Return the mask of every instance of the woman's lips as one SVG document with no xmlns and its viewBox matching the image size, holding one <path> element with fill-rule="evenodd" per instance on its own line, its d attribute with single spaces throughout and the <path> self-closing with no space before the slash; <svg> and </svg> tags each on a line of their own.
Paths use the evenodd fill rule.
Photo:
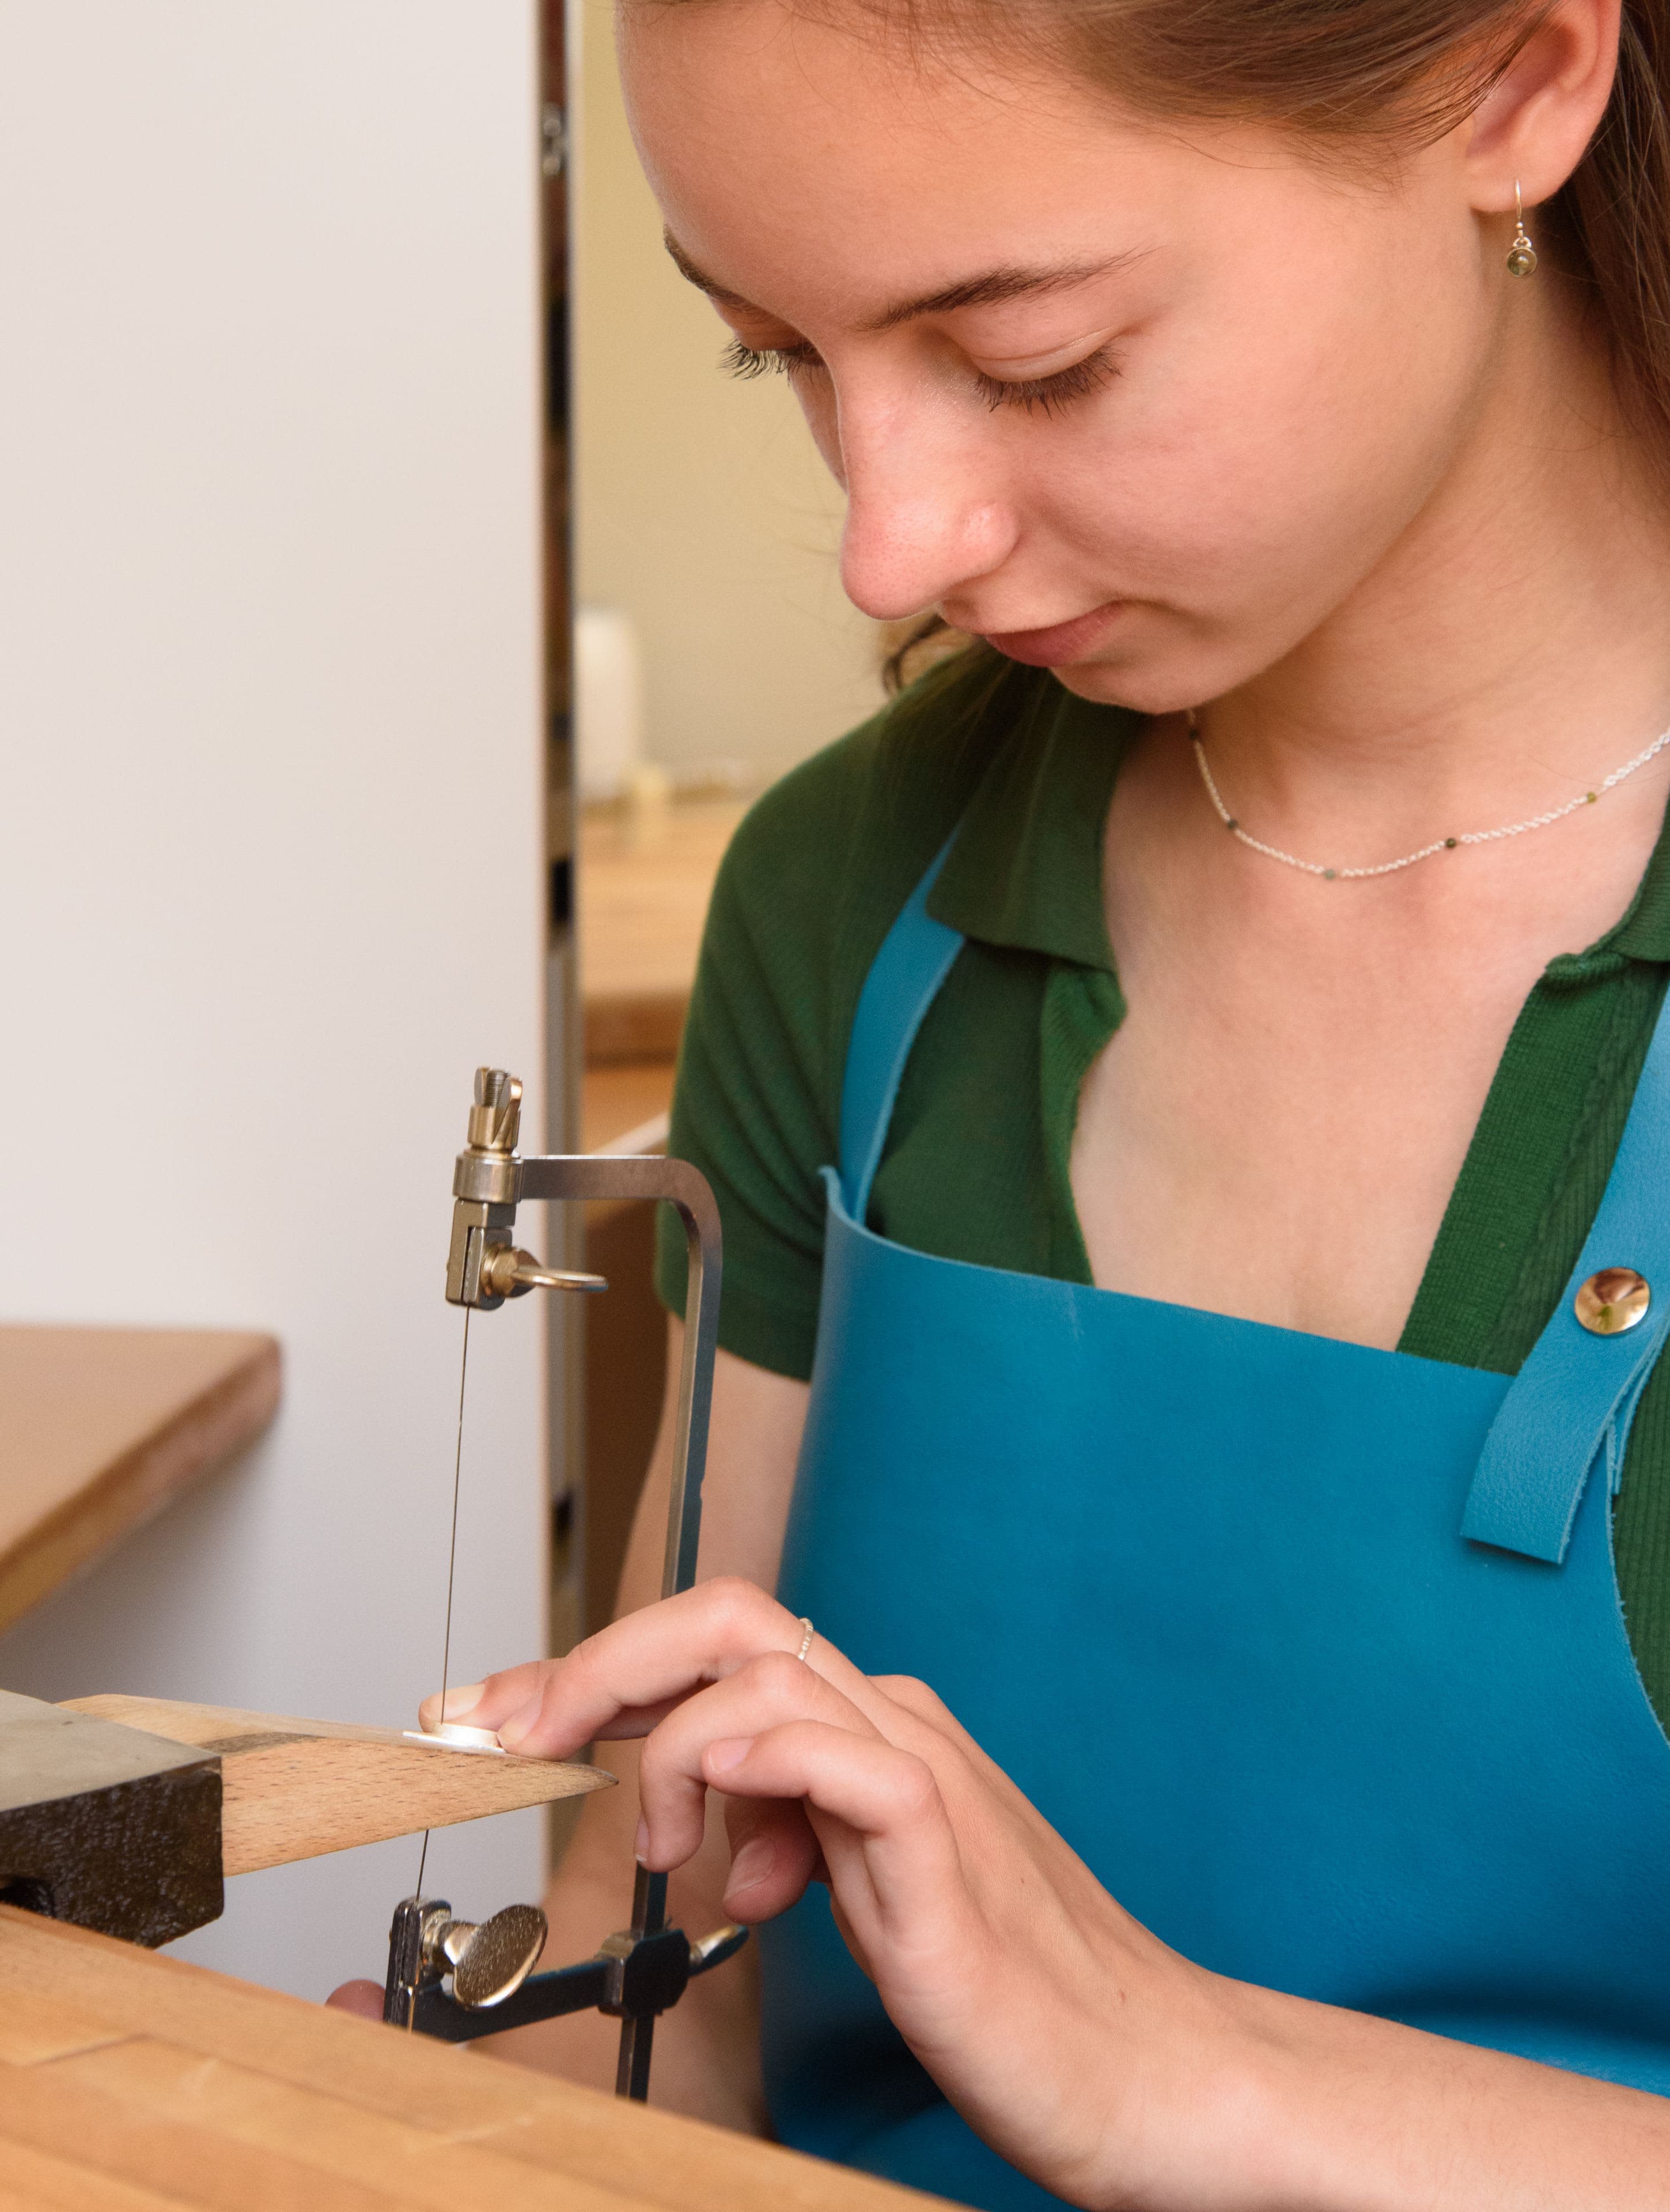
<svg viewBox="0 0 1670 2212">
<path fill-rule="evenodd" d="M 1065 666 L 1084 659 L 1102 640 L 1121 611 L 1121 602 L 1111 601 L 1078 617 L 1044 628 L 1004 632 L 981 632 L 987 643 L 1006 656 L 1026 665 L 1050 667 Z"/>
</svg>

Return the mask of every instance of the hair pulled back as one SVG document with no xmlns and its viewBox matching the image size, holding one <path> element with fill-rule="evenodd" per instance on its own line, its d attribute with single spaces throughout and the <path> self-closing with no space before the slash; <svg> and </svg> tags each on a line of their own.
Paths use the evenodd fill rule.
<svg viewBox="0 0 1670 2212">
<path fill-rule="evenodd" d="M 1433 139 L 1461 123 L 1496 83 L 1550 10 L 1544 0 L 902 0 L 925 29 L 929 15 L 984 42 L 1017 42 L 1141 109 L 1181 117 L 1266 121 L 1340 144 Z M 1606 114 L 1572 178 L 1542 214 L 1546 235 L 1552 218 L 1567 272 L 1588 289 L 1594 318 L 1608 346 L 1621 400 L 1670 470 L 1670 0 L 1624 0 L 1618 67 Z"/>
</svg>

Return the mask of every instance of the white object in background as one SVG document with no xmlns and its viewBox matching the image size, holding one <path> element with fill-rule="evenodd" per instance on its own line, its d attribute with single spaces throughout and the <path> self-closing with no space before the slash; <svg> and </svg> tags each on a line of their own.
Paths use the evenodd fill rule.
<svg viewBox="0 0 1670 2212">
<path fill-rule="evenodd" d="M 614 799 L 629 788 L 643 757 L 643 692 L 641 654 L 636 630 L 629 616 L 617 607 L 583 606 L 578 611 L 575 629 L 574 690 L 578 781 L 583 800 Z"/>
</svg>

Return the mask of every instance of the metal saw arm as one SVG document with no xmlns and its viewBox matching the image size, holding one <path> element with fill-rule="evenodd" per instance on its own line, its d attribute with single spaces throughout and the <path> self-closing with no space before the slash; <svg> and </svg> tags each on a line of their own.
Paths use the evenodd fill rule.
<svg viewBox="0 0 1670 2212">
<path fill-rule="evenodd" d="M 560 1970 L 530 1974 L 545 1936 L 544 1915 L 536 1907 L 512 1905 L 479 1926 L 453 1920 L 446 1900 L 413 1899 L 398 1905 L 391 1933 L 389 1981 L 385 1993 L 385 2019 L 445 2040 L 461 2043 L 592 2008 L 629 2023 L 648 2022 L 679 2002 L 689 1981 L 733 1956 L 747 1940 L 748 1929 L 733 1923 L 693 1943 L 676 1927 L 639 1936 L 629 1929 L 608 1937 L 593 1957 Z M 450 1996 L 440 1985 L 449 1976 L 454 1984 Z"/>
<path fill-rule="evenodd" d="M 477 1069 L 465 1148 L 456 1160 L 446 1294 L 452 1304 L 488 1312 L 535 1287 L 591 1291 L 607 1287 L 598 1277 L 547 1267 L 513 1242 L 517 1208 L 521 1202 L 637 1200 L 671 1203 L 686 1231 L 689 1273 L 661 1595 L 665 1598 L 690 1587 L 695 1579 L 718 1326 L 722 1250 L 719 1209 L 706 1179 L 689 1163 L 659 1156 L 519 1156 L 521 1082 L 505 1070 Z M 523 1984 L 539 1945 L 506 1989 L 471 2004 L 441 1939 L 432 1933 L 451 1912 L 437 1900 L 409 1899 L 398 1906 L 392 1931 L 385 2019 L 458 2041 L 525 2022 L 507 2006 L 543 2005 L 525 2016 L 535 2020 L 596 2005 L 622 2021 L 616 2093 L 641 2100 L 647 2095 L 654 2017 L 680 1997 L 690 1976 L 720 1963 L 745 1941 L 746 1930 L 727 1928 L 695 1945 L 666 1924 L 666 1876 L 637 1869 L 631 1928 L 609 1939 L 594 1959 Z M 438 1986 L 450 1972 L 455 1994 L 449 1999 Z M 509 1907 L 507 1913 L 527 1915 L 538 1908 Z M 481 1924 L 483 1936 L 507 1916 Z"/>
</svg>

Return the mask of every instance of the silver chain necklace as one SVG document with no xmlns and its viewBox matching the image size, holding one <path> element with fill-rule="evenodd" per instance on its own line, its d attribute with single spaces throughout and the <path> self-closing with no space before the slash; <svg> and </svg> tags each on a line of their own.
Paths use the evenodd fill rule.
<svg viewBox="0 0 1670 2212">
<path fill-rule="evenodd" d="M 1400 858 L 1370 866 L 1330 866 L 1306 860 L 1252 836 L 1226 807 L 1208 765 L 1193 710 L 1188 714 L 1190 740 L 1203 782 L 1224 826 L 1244 846 L 1272 860 L 1326 881 L 1372 878 L 1400 872 L 1441 852 L 1511 838 L 1551 825 L 1587 805 L 1590 805 L 1644 766 L 1670 744 L 1668 728 L 1637 755 L 1606 777 L 1595 788 L 1586 791 L 1557 809 L 1489 831 L 1464 833 L 1439 838 Z"/>
</svg>

